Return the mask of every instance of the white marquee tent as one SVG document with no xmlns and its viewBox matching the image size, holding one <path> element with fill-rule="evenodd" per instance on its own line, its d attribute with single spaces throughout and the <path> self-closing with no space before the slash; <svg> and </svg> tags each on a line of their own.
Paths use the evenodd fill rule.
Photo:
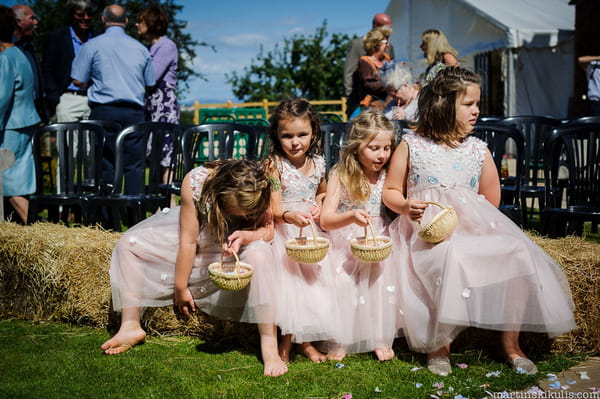
<svg viewBox="0 0 600 399">
<path fill-rule="evenodd" d="M 574 44 L 574 31 L 575 9 L 568 4 L 569 0 L 391 0 L 385 12 L 393 19 L 393 32 L 390 39 L 395 48 L 396 60 L 408 60 L 413 67 L 414 74 L 418 76 L 426 67 L 426 62 L 420 49 L 422 31 L 433 28 L 441 30 L 448 38 L 451 45 L 458 50 L 460 64 L 473 68 L 477 57 L 487 52 L 494 51 L 501 53 L 501 73 L 487 78 L 502 80 L 504 94 L 503 107 L 505 116 L 520 115 L 545 115 L 561 118 L 567 117 L 569 100 L 573 92 Z"/>
</svg>

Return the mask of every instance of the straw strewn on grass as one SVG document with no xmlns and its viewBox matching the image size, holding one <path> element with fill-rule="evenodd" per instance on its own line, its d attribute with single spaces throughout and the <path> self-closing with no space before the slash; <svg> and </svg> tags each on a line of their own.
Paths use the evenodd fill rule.
<svg viewBox="0 0 600 399">
<path fill-rule="evenodd" d="M 12 317 L 31 320 L 56 320 L 101 327 L 111 327 L 117 320 L 111 310 L 111 295 L 108 269 L 113 247 L 120 234 L 89 227 L 69 228 L 62 225 L 39 223 L 29 226 L 22 226 L 12 223 L 0 223 L 0 317 Z M 531 238 L 561 264 L 568 278 L 576 308 L 577 330 L 552 340 L 552 350 L 563 352 L 600 353 L 600 274 L 600 245 L 575 237 L 559 239 L 549 239 L 530 234 Z M 145 314 L 146 325 L 151 333 L 191 335 L 203 338 L 255 334 L 255 327 L 236 323 L 219 321 L 199 313 L 187 321 L 175 314 L 172 307 L 148 309 Z M 531 344 L 539 349 L 548 342 L 537 338 L 531 339 Z"/>
</svg>

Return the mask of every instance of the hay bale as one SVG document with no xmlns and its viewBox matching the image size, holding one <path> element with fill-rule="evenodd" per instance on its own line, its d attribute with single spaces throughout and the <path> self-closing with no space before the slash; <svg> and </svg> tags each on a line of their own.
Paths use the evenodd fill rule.
<svg viewBox="0 0 600 399">
<path fill-rule="evenodd" d="M 571 236 L 559 239 L 551 239 L 542 237 L 534 233 L 529 233 L 530 238 L 540 246 L 561 265 L 567 277 L 575 306 L 575 320 L 578 328 L 571 332 L 554 338 L 551 347 L 552 351 L 567 353 L 581 353 L 596 354 L 600 352 L 600 244 L 584 240 L 582 237 Z"/>
<path fill-rule="evenodd" d="M 23 226 L 12 223 L 0 223 L 0 317 L 10 317 L 33 320 L 65 321 L 85 325 L 110 328 L 118 326 L 118 319 L 111 310 L 111 295 L 108 269 L 114 245 L 120 234 L 90 227 L 70 228 L 61 225 L 46 223 L 38 223 L 31 226 Z M 600 353 L 600 347 L 600 262 L 600 245 L 577 237 L 568 237 L 560 239 L 547 239 L 533 233 L 528 233 L 531 238 L 561 264 L 568 278 L 576 308 L 575 315 L 578 329 L 549 341 L 540 334 L 523 334 L 523 345 L 529 353 L 545 352 L 550 347 L 552 351 L 579 353 Z M 188 320 L 175 313 L 172 306 L 146 310 L 144 315 L 145 325 L 151 334 L 165 334 L 190 335 L 205 339 L 219 339 L 223 337 L 247 337 L 257 333 L 253 325 L 221 321 L 198 312 Z M 456 347 L 469 346 L 479 340 L 484 348 L 499 342 L 486 335 L 494 333 L 468 329 L 464 339 L 459 338 L 455 341 Z"/>
<path fill-rule="evenodd" d="M 82 324 L 102 326 L 107 324 L 110 299 L 110 285 L 108 271 L 113 246 L 119 234 L 91 228 L 69 228 L 65 226 L 47 223 L 39 223 L 29 226 L 23 226 L 12 223 L 1 223 L 0 231 L 0 315 L 4 316 L 35 320 L 62 320 Z"/>
</svg>

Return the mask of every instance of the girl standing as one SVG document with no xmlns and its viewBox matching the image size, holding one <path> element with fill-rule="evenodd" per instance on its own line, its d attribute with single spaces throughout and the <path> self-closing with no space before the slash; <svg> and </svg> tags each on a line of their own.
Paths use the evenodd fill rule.
<svg viewBox="0 0 600 399">
<path fill-rule="evenodd" d="M 271 187 L 262 167 L 252 161 L 234 160 L 217 162 L 193 169 L 185 177 L 182 184 L 182 205 L 169 211 L 156 214 L 129 229 L 118 241 L 113 252 L 110 271 L 114 309 L 121 313 L 121 325 L 117 334 L 101 346 L 105 353 L 111 355 L 123 352 L 145 339 L 146 334 L 140 325 L 142 308 L 175 305 L 187 316 L 197 308 L 216 317 L 258 324 L 265 375 L 278 376 L 287 372 L 287 367 L 278 355 L 277 332 L 274 322 L 277 284 L 273 282 L 266 260 L 273 256 L 271 247 L 267 242 L 273 238 L 273 221 L 269 210 Z M 233 292 L 220 290 L 210 281 L 207 268 L 209 264 L 220 259 L 222 252 L 228 255 L 237 252 L 241 260 L 254 266 L 255 271 L 249 286 L 243 290 Z"/>
<path fill-rule="evenodd" d="M 460 65 L 457 58 L 458 52 L 449 43 L 444 33 L 436 29 L 428 29 L 422 33 L 422 42 L 420 47 L 428 63 L 428 66 L 425 72 L 424 84 L 432 80 L 439 71 L 444 68 L 450 66 L 455 66 Z"/>
<path fill-rule="evenodd" d="M 307 101 L 299 99 L 289 99 L 278 105 L 270 119 L 270 130 L 271 152 L 267 161 L 267 169 L 277 189 L 272 194 L 272 211 L 275 221 L 276 232 L 274 242 L 275 261 L 281 269 L 279 275 L 281 287 L 284 293 L 278 305 L 278 324 L 283 335 L 280 354 L 284 361 L 288 361 L 293 341 L 299 344 L 298 350 L 312 361 L 318 363 L 326 360 L 326 356 L 318 351 L 310 342 L 331 339 L 333 329 L 331 308 L 333 303 L 332 282 L 330 270 L 326 258 L 318 264 L 304 264 L 296 262 L 287 255 L 285 248 L 285 241 L 298 236 L 299 228 L 303 228 L 303 235 L 309 237 L 312 233 L 311 223 L 319 223 L 321 202 L 326 189 L 325 175 L 326 171 L 324 157 L 318 154 L 320 138 L 319 116 Z"/>
<path fill-rule="evenodd" d="M 389 235 L 387 230 L 391 219 L 383 205 L 381 195 L 387 171 L 387 164 L 394 147 L 393 125 L 382 113 L 368 109 L 355 118 L 344 144 L 340 160 L 330 174 L 321 217 L 321 226 L 329 232 L 332 241 L 331 258 L 336 260 L 336 292 L 339 300 L 337 313 L 341 319 L 341 328 L 336 333 L 335 341 L 339 347 L 330 351 L 329 357 L 340 361 L 347 353 L 374 351 L 380 361 L 393 359 L 392 345 L 398 329 L 396 319 L 395 268 L 390 257 L 379 263 L 367 263 L 356 259 L 350 251 L 349 241 L 353 238 L 365 235 L 364 227 L 371 223 L 376 235 Z"/>
<path fill-rule="evenodd" d="M 471 326 L 502 331 L 502 347 L 507 360 L 516 371 L 532 374 L 538 372 L 535 364 L 528 359 L 518 344 L 519 331 L 546 332 L 553 336 L 574 329 L 573 306 L 567 281 L 560 267 L 513 223 L 497 209 L 500 199 L 499 177 L 490 152 L 483 141 L 469 136 L 479 116 L 480 78 L 472 72 L 460 67 L 447 67 L 422 89 L 419 96 L 419 115 L 416 132 L 405 134 L 391 161 L 390 169 L 383 191 L 384 204 L 401 215 L 389 228 L 397 250 L 399 269 L 399 306 L 405 317 L 405 334 L 412 349 L 428 353 L 428 369 L 435 374 L 446 375 L 451 372 L 449 357 L 450 343 L 465 328 Z M 434 201 L 454 208 L 458 216 L 458 228 L 445 240 L 435 245 L 418 238 L 419 222 L 429 222 L 439 210 L 425 202 Z"/>
</svg>

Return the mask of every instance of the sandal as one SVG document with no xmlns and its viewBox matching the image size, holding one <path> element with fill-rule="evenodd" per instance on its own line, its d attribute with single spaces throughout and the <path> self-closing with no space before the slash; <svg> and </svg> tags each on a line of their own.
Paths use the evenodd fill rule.
<svg viewBox="0 0 600 399">
<path fill-rule="evenodd" d="M 510 361 L 509 359 L 509 363 L 512 367 L 514 371 L 520 374 L 525 374 L 530 375 L 537 374 L 538 370 L 535 364 L 529 359 L 525 357 L 518 357 Z"/>
<path fill-rule="evenodd" d="M 427 359 L 427 367 L 430 372 L 437 375 L 444 376 L 451 374 L 451 366 L 449 358 L 444 356 L 438 356 Z"/>
</svg>

